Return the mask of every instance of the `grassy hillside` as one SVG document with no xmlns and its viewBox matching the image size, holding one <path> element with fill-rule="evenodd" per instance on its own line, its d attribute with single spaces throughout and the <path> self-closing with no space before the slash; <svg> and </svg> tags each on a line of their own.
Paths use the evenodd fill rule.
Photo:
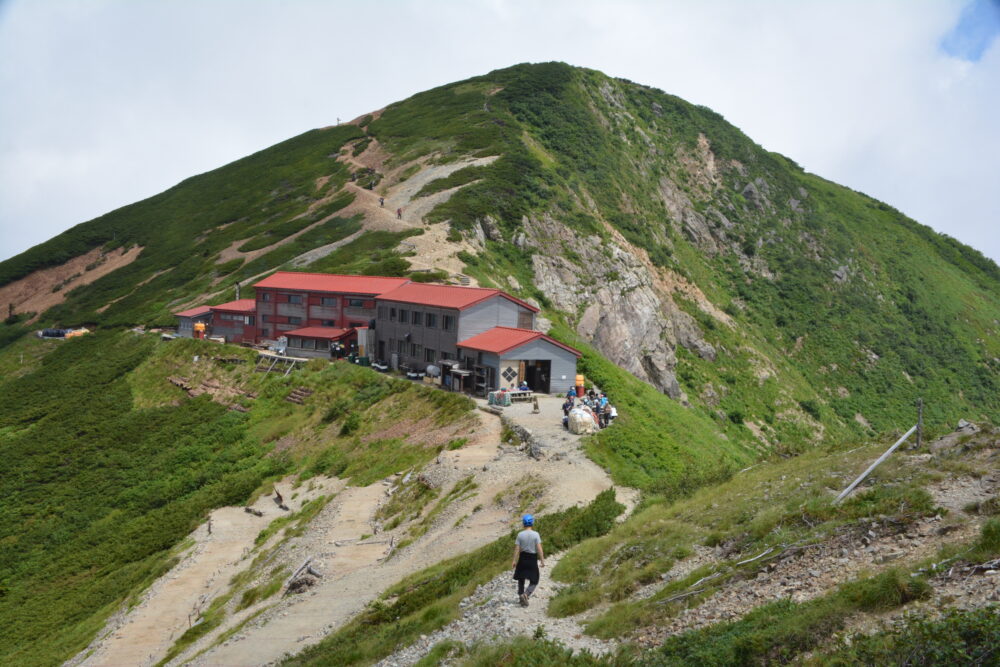
<svg viewBox="0 0 1000 667">
<path fill-rule="evenodd" d="M 646 510 L 605 539 L 636 547 L 626 570 L 577 551 L 566 558 L 567 578 L 576 587 L 559 602 L 568 610 L 615 602 L 679 555 L 635 521 L 662 521 L 697 539 L 739 539 L 744 548 L 768 545 L 774 528 L 805 531 L 793 514 L 707 513 L 719 531 L 679 515 L 690 505 L 668 505 L 767 456 L 805 454 L 801 466 L 813 463 L 842 446 L 887 436 L 914 423 L 916 399 L 926 401 L 926 422 L 933 432 L 963 417 L 996 422 L 1000 415 L 1000 268 L 980 253 L 909 219 L 883 203 L 810 174 L 786 157 L 765 151 L 718 114 L 652 88 L 559 63 L 520 65 L 420 93 L 354 125 L 313 130 L 76 227 L 0 265 L 0 286 L 98 248 L 142 247 L 136 261 L 70 293 L 35 324 L 94 324 L 100 334 L 59 344 L 26 338 L 28 312 L 0 323 L 0 490 L 6 500 L 0 510 L 0 660 L 22 664 L 58 662 L 85 644 L 111 611 L 169 565 L 170 550 L 213 506 L 242 501 L 269 478 L 291 471 L 348 475 L 365 482 L 433 456 L 433 450 L 397 439 L 369 441 L 381 424 L 400 419 L 404 404 L 415 414 L 458 424 L 468 406 L 464 401 L 344 365 L 314 364 L 293 380 L 317 391 L 306 407 L 284 402 L 292 380 L 250 375 L 239 362 L 191 363 L 193 356 L 218 357 L 218 348 L 194 341 L 159 342 L 119 329 L 133 324 L 170 324 L 172 311 L 205 295 L 231 299 L 236 284 L 284 267 L 306 251 L 344 239 L 362 229 L 348 182 L 353 171 L 381 188 L 397 188 L 421 169 L 496 155 L 489 165 L 462 168 L 420 187 L 420 197 L 459 188 L 428 213 L 428 222 L 447 221 L 469 275 L 538 301 L 556 337 L 582 349 L 581 371 L 610 394 L 623 416 L 586 443 L 588 453 L 620 482 L 646 491 Z M 554 285 L 542 285 L 535 261 L 547 252 L 524 237 L 542 221 L 553 234 L 586 295 L 620 279 L 610 258 L 630 252 L 714 354 L 670 341 L 680 396 L 673 400 L 607 360 L 580 332 L 586 305 L 560 310 Z M 410 269 L 398 245 L 415 231 L 368 231 L 302 270 L 401 275 Z M 193 400 L 164 379 L 173 374 L 239 388 L 232 400 L 248 413 L 234 412 L 204 396 Z M 609 636 L 646 619 L 646 607 L 613 607 L 613 615 L 594 622 Z M 435 625 L 454 610 L 446 605 L 400 630 L 378 615 L 368 618 L 387 638 Z M 872 507 L 923 512 L 925 497 L 902 489 L 901 495 L 872 500 Z M 383 152 L 373 175 L 347 164 L 374 144 Z M 368 652 L 363 626 L 347 628 L 349 645 Z M 821 494 L 818 480 L 795 499 L 810 508 Z M 844 517 L 818 504 L 811 520 L 836 523 Z M 588 568 L 613 574 L 603 583 L 579 573 Z M 275 457 L 271 444 L 282 438 L 294 445 Z M 597 248 L 598 260 L 583 260 L 579 248 Z M 426 599 L 405 612 L 422 613 Z M 653 310 L 650 318 L 680 316 Z"/>
<path fill-rule="evenodd" d="M 253 366 L 228 360 L 254 354 L 236 347 L 225 351 L 226 362 L 212 361 L 221 348 L 198 340 L 161 344 L 155 337 L 109 332 L 68 341 L 39 341 L 2 351 L 0 364 L 12 370 L 0 387 L 0 464 L 0 566 L 0 663 L 39 666 L 58 663 L 85 646 L 111 613 L 171 566 L 171 551 L 215 507 L 242 503 L 268 479 L 298 470 L 304 477 L 321 473 L 339 474 L 365 485 L 401 468 L 428 461 L 438 450 L 415 443 L 366 437 L 403 418 L 419 419 L 430 414 L 440 426 L 464 419 L 470 404 L 462 397 L 427 389 L 345 364 L 318 364 L 289 378 L 251 373 Z M 240 390 L 232 400 L 246 407 L 246 413 L 229 410 L 206 394 L 192 399 L 166 379 L 181 374 L 196 386 L 203 380 Z M 316 391 L 303 406 L 283 400 L 298 385 Z M 280 456 L 269 453 L 278 438 L 287 438 Z M 193 365 L 195 353 L 205 360 Z"/>
</svg>

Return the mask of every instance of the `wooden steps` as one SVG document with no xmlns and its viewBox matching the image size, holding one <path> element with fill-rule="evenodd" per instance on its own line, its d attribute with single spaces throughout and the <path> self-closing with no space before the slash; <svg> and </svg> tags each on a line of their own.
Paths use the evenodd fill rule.
<svg viewBox="0 0 1000 667">
<path fill-rule="evenodd" d="M 295 404 L 302 405 L 304 400 L 313 394 L 314 390 L 304 387 L 300 387 L 293 389 L 285 399 L 287 401 Z"/>
</svg>

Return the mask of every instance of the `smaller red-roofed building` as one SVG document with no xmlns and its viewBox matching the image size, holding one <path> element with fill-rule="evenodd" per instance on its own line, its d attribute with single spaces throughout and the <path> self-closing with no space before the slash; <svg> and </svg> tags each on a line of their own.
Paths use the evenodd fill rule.
<svg viewBox="0 0 1000 667">
<path fill-rule="evenodd" d="M 256 303 L 254 299 L 241 299 L 210 307 L 212 314 L 209 336 L 225 338 L 225 342 L 233 343 L 254 342 L 256 338 Z"/>
<path fill-rule="evenodd" d="M 323 358 L 339 358 L 350 352 L 356 344 L 358 330 L 354 329 L 311 326 L 288 331 L 283 334 L 287 340 L 286 352 L 289 356 Z"/>
<path fill-rule="evenodd" d="M 193 338 L 195 325 L 197 323 L 205 325 L 206 329 L 210 328 L 212 316 L 211 307 L 207 305 L 204 305 L 173 313 L 177 318 L 177 336 Z"/>
<path fill-rule="evenodd" d="M 579 351 L 552 338 L 539 331 L 513 327 L 498 326 L 461 341 L 457 345 L 461 352 L 462 367 L 472 371 L 471 379 L 476 391 L 490 391 L 498 389 L 516 389 L 524 383 L 532 391 L 542 393 L 564 393 L 575 384 L 577 359 L 582 355 Z"/>
</svg>

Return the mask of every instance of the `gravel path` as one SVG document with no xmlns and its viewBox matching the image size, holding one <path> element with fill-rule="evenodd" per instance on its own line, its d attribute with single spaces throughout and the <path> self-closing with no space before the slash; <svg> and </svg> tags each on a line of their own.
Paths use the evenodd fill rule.
<svg viewBox="0 0 1000 667">
<path fill-rule="evenodd" d="M 505 572 L 477 589 L 475 593 L 461 602 L 462 616 L 434 633 L 422 636 L 416 643 L 389 656 L 378 663 L 378 667 L 401 667 L 414 664 L 427 654 L 437 643 L 447 640 L 455 640 L 467 644 L 478 642 L 499 642 L 518 636 L 533 636 L 539 627 L 543 629 L 545 636 L 575 650 L 587 650 L 595 654 L 603 654 L 616 649 L 617 643 L 586 636 L 576 618 L 553 618 L 546 615 L 547 604 L 560 586 L 552 583 L 548 575 L 562 555 L 547 559 L 539 585 L 527 608 L 520 607 L 517 600 L 516 584 L 511 578 L 511 572 Z"/>
</svg>

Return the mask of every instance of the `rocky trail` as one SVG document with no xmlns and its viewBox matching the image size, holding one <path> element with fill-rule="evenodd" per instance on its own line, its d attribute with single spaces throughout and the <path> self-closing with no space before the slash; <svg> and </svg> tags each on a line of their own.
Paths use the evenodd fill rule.
<svg viewBox="0 0 1000 667">
<path fill-rule="evenodd" d="M 280 531 L 255 549 L 255 539 L 271 519 L 285 515 L 270 496 L 257 500 L 252 507 L 266 514 L 261 519 L 239 508 L 223 508 L 213 513 L 211 536 L 203 525 L 190 536 L 194 543 L 171 571 L 147 591 L 138 605 L 118 615 L 92 645 L 78 656 L 73 665 L 151 665 L 160 661 L 193 619 L 227 589 L 233 576 L 250 568 L 255 558 L 267 553 L 267 571 L 291 573 L 307 565 L 320 574 L 302 594 L 279 594 L 241 609 L 235 608 L 236 594 L 224 621 L 185 649 L 170 664 L 219 665 L 257 665 L 273 663 L 316 642 L 346 622 L 395 582 L 451 555 L 466 553 L 507 533 L 517 520 L 516 511 L 498 500 L 528 474 L 540 480 L 537 507 L 550 511 L 587 502 L 612 484 L 606 473 L 583 455 L 578 438 L 561 429 L 560 398 L 541 397 L 539 414 L 533 414 L 531 404 L 518 404 L 505 409 L 506 418 L 531 430 L 542 454 L 533 459 L 527 446 L 519 442 L 502 443 L 500 418 L 484 412 L 465 446 L 453 451 L 444 451 L 421 471 L 410 471 L 443 493 L 462 481 L 474 480 L 474 491 L 450 503 L 435 517 L 425 533 L 404 548 L 396 548 L 410 524 L 382 530 L 377 511 L 407 477 L 406 473 L 359 488 L 335 478 L 315 478 L 293 490 L 291 478 L 278 485 L 290 510 L 296 511 L 315 498 L 333 496 L 300 533 L 279 542 Z M 511 581 L 501 576 L 477 592 L 500 617 L 511 611 L 511 632 L 536 628 L 552 591 L 544 585 L 530 608 L 510 607 L 501 592 Z M 591 647 L 571 618 L 550 623 L 553 636 L 575 638 Z M 619 488 L 618 498 L 631 509 L 638 495 L 632 490 Z M 263 570 L 255 581 L 267 579 Z"/>
<path fill-rule="evenodd" d="M 549 601 L 560 587 L 549 580 L 549 574 L 560 558 L 562 554 L 546 559 L 546 567 L 541 570 L 541 581 L 527 607 L 520 607 L 516 593 L 516 583 L 512 580 L 510 571 L 505 572 L 477 589 L 474 594 L 462 601 L 462 616 L 436 632 L 421 638 L 418 642 L 389 656 L 377 663 L 378 667 L 402 667 L 412 665 L 421 659 L 439 642 L 453 640 L 469 645 L 479 642 L 497 642 L 520 636 L 542 635 L 575 650 L 586 650 L 597 656 L 612 651 L 617 647 L 617 642 L 600 640 L 583 634 L 583 628 L 576 617 L 554 618 L 545 614 Z"/>
</svg>

